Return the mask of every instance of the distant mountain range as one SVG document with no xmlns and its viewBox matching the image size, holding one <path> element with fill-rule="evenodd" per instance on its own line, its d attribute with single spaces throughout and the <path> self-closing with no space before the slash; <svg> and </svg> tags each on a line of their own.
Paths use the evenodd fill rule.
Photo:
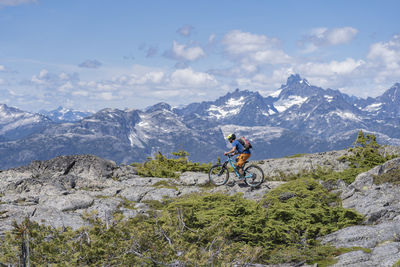
<svg viewBox="0 0 400 267">
<path fill-rule="evenodd" d="M 49 118 L 53 121 L 62 123 L 63 122 L 73 122 L 78 121 L 88 116 L 93 114 L 93 112 L 84 112 L 76 110 L 64 108 L 62 107 L 58 107 L 57 109 L 50 111 L 43 110 L 39 111 L 39 113 Z"/>
<path fill-rule="evenodd" d="M 346 95 L 337 90 L 325 89 L 310 85 L 308 81 L 297 75 L 291 75 L 284 84 L 272 95 L 263 98 L 258 92 L 235 90 L 213 101 L 193 103 L 181 108 L 172 108 L 168 103 L 160 103 L 143 110 L 104 109 L 93 114 L 59 108 L 54 111 L 37 114 L 23 111 L 0 104 L 0 169 L 8 168 L 29 163 L 33 160 L 46 160 L 60 155 L 79 154 L 92 154 L 121 163 L 129 163 L 143 160 L 159 151 L 165 154 L 182 149 L 188 151 L 192 160 L 204 162 L 214 161 L 229 148 L 224 137 L 233 131 L 238 135 L 244 135 L 250 139 L 254 147 L 252 159 L 262 159 L 284 156 L 297 153 L 311 153 L 344 148 L 350 146 L 355 139 L 359 130 L 374 133 L 382 144 L 400 145 L 400 84 L 396 83 L 379 97 L 364 99 Z"/>
</svg>

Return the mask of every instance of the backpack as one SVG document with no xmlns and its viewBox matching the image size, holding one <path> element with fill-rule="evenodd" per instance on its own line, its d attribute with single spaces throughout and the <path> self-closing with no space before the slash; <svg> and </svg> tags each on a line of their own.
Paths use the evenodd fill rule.
<svg viewBox="0 0 400 267">
<path fill-rule="evenodd" d="M 252 146 L 250 142 L 243 136 L 237 140 L 243 145 L 243 146 L 245 150 L 252 148 Z"/>
</svg>

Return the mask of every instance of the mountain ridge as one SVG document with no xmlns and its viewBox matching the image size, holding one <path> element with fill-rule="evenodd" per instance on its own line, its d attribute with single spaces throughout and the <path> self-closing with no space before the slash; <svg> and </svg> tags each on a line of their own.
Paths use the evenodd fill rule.
<svg viewBox="0 0 400 267">
<path fill-rule="evenodd" d="M 213 101 L 206 101 L 190 104 L 184 107 L 171 107 L 168 103 L 160 102 L 143 110 L 137 109 L 127 109 L 123 110 L 106 108 L 75 121 L 69 122 L 57 122 L 41 115 L 43 122 L 29 124 L 31 131 L 24 131 L 22 137 L 17 136 L 21 129 L 0 123 L 0 132 L 7 130 L 14 135 L 0 135 L 0 169 L 26 164 L 33 160 L 43 160 L 62 155 L 73 154 L 92 154 L 122 163 L 130 163 L 134 161 L 144 161 L 148 157 L 159 151 L 164 154 L 183 149 L 189 152 L 191 160 L 203 162 L 213 161 L 227 150 L 229 145 L 224 138 L 230 131 L 248 137 L 254 146 L 252 158 L 259 159 L 283 156 L 300 153 L 312 153 L 345 148 L 349 146 L 359 130 L 375 133 L 382 144 L 400 144 L 400 110 L 399 83 L 395 84 L 379 97 L 364 99 L 349 96 L 332 89 L 325 89 L 312 85 L 298 74 L 289 76 L 287 81 L 272 95 L 264 97 L 258 92 L 237 89 L 222 96 Z"/>
</svg>

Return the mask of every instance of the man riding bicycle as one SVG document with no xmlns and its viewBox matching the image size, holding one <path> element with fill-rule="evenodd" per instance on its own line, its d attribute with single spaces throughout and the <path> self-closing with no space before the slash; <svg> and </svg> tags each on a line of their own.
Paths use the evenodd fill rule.
<svg viewBox="0 0 400 267">
<path fill-rule="evenodd" d="M 233 145 L 231 150 L 227 152 L 224 153 L 224 155 L 234 154 L 240 154 L 237 158 L 237 163 L 238 171 L 241 177 L 244 175 L 243 166 L 248 159 L 250 158 L 251 154 L 250 149 L 245 149 L 245 148 L 237 139 L 236 141 L 236 136 L 233 132 L 232 134 L 230 134 L 226 137 L 231 144 Z"/>
</svg>

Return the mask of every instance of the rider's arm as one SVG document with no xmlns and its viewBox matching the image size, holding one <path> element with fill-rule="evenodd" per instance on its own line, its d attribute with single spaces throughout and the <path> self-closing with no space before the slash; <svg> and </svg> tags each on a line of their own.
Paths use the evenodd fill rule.
<svg viewBox="0 0 400 267">
<path fill-rule="evenodd" d="M 233 153 L 237 154 L 235 152 L 237 151 L 236 146 L 233 146 L 231 150 L 227 152 L 224 153 L 224 155 L 233 154 Z"/>
</svg>

